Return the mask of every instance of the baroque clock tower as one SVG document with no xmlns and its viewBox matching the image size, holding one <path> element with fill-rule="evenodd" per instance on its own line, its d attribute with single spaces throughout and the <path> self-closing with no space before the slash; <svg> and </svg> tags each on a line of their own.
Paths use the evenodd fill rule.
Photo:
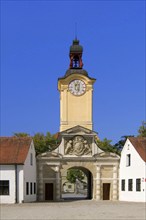
<svg viewBox="0 0 146 220">
<path fill-rule="evenodd" d="M 75 39 L 70 47 L 69 55 L 70 59 L 70 63 L 69 68 L 66 72 L 64 76 L 64 77 L 58 79 L 58 89 L 60 93 L 60 131 L 63 131 L 78 125 L 86 128 L 92 130 L 93 126 L 92 115 L 92 103 L 93 89 L 93 85 L 96 79 L 92 78 L 88 75 L 87 71 L 83 69 L 82 55 L 83 51 L 83 47 L 79 44 L 79 40 Z"/>
<path fill-rule="evenodd" d="M 60 93 L 60 131 L 58 136 L 59 144 L 56 144 L 56 148 L 52 151 L 47 151 L 37 156 L 38 190 L 38 201 L 50 200 L 59 201 L 64 198 L 62 192 L 66 193 L 67 182 L 66 176 L 69 169 L 78 169 L 85 173 L 87 186 L 86 192 L 86 198 L 100 200 L 102 199 L 107 200 L 118 200 L 118 175 L 120 157 L 114 153 L 106 152 L 99 148 L 96 142 L 98 137 L 97 132 L 93 131 L 92 110 L 93 86 L 95 79 L 90 77 L 87 72 L 83 67 L 82 57 L 83 49 L 78 40 L 74 39 L 69 51 L 70 63 L 69 67 L 64 76 L 58 79 L 58 89 Z M 76 179 L 78 184 L 79 179 Z"/>
</svg>

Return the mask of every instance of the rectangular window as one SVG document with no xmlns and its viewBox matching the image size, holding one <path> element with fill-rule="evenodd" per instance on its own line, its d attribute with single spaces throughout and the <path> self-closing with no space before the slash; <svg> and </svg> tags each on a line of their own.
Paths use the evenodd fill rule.
<svg viewBox="0 0 146 220">
<path fill-rule="evenodd" d="M 34 183 L 34 194 L 36 194 L 36 183 Z"/>
<path fill-rule="evenodd" d="M 121 190 L 124 191 L 125 191 L 125 180 L 122 179 L 121 182 Z"/>
<path fill-rule="evenodd" d="M 136 179 L 136 191 L 141 191 L 141 179 L 139 178 L 140 179 Z"/>
<path fill-rule="evenodd" d="M 30 194 L 33 194 L 32 183 L 31 181 L 30 186 Z"/>
<path fill-rule="evenodd" d="M 131 154 L 127 154 L 126 157 L 126 166 L 130 166 L 131 164 Z"/>
<path fill-rule="evenodd" d="M 29 195 L 29 182 L 26 182 L 26 195 Z"/>
<path fill-rule="evenodd" d="M 128 179 L 128 191 L 132 191 L 133 189 L 133 180 L 132 179 Z"/>
<path fill-rule="evenodd" d="M 9 180 L 0 180 L 0 195 L 9 195 Z"/>
<path fill-rule="evenodd" d="M 33 154 L 31 152 L 30 157 L 30 165 L 33 165 Z"/>
</svg>

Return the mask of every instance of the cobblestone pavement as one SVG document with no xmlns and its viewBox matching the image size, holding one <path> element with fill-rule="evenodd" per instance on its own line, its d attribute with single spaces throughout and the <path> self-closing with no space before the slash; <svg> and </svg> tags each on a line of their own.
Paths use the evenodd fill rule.
<svg viewBox="0 0 146 220">
<path fill-rule="evenodd" d="M 146 210 L 145 212 L 146 205 L 145 203 L 123 202 L 115 201 L 117 202 L 107 201 L 99 201 L 99 202 L 91 200 L 81 200 L 73 201 L 67 200 L 63 202 L 59 202 L 39 203 L 30 203 L 7 205 L 9 204 L 4 204 L 0 206 L 0 219 L 3 220 L 47 220 L 45 219 L 52 220 L 107 220 L 146 220 Z"/>
</svg>

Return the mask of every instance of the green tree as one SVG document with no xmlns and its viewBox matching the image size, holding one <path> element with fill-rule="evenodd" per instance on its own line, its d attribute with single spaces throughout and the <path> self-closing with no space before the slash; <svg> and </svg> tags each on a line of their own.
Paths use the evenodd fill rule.
<svg viewBox="0 0 146 220">
<path fill-rule="evenodd" d="M 17 137 L 27 137 L 31 136 L 27 133 L 21 132 L 18 132 L 14 133 L 14 136 Z"/>
<path fill-rule="evenodd" d="M 134 137 L 134 135 L 126 135 L 122 136 L 120 140 L 113 146 L 118 149 L 119 153 L 123 148 L 125 143 L 128 137 Z"/>
<path fill-rule="evenodd" d="M 84 178 L 84 174 L 81 170 L 77 169 L 69 169 L 67 172 L 67 174 L 66 179 L 71 183 L 76 183 L 76 179 L 80 180 L 81 182 Z"/>
<path fill-rule="evenodd" d="M 37 155 L 44 152 L 48 151 L 52 151 L 53 150 L 58 146 L 59 142 L 56 136 L 55 135 L 51 135 L 50 132 L 47 132 L 45 136 L 43 133 L 37 132 L 39 133 L 34 134 L 34 136 L 32 136 L 33 139 L 36 152 Z M 26 133 L 18 132 L 19 133 L 14 133 L 14 136 L 19 137 L 30 137 L 30 135 Z"/>
<path fill-rule="evenodd" d="M 37 155 L 38 154 L 42 153 L 48 150 L 46 144 L 45 135 L 42 133 L 38 133 L 40 132 L 36 133 L 33 137 L 34 144 Z"/>
<path fill-rule="evenodd" d="M 141 126 L 139 127 L 138 134 L 139 132 L 138 136 L 142 137 L 146 137 L 146 122 L 144 121 L 143 121 Z"/>
<path fill-rule="evenodd" d="M 47 132 L 45 136 L 43 133 L 36 133 L 33 137 L 34 144 L 36 151 L 37 155 L 38 154 L 48 151 L 52 151 L 53 150 L 58 146 L 59 142 L 57 138 L 53 135 L 50 134 L 50 132 Z"/>
<path fill-rule="evenodd" d="M 111 152 L 115 153 L 120 154 L 120 152 L 115 146 L 110 143 L 113 141 L 106 139 L 108 138 L 104 138 L 103 141 L 97 139 L 96 142 L 98 147 L 102 150 L 106 152 Z"/>
<path fill-rule="evenodd" d="M 58 147 L 59 141 L 55 136 L 56 135 L 51 135 L 50 132 L 47 132 L 45 137 L 46 143 L 46 144 L 48 147 L 48 148 L 50 151 L 55 149 L 56 147 L 57 145 Z"/>
</svg>

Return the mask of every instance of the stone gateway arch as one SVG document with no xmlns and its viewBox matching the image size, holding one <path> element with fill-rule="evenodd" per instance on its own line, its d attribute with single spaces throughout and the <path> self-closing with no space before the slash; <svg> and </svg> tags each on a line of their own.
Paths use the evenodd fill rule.
<svg viewBox="0 0 146 220">
<path fill-rule="evenodd" d="M 63 178 L 69 169 L 74 168 L 82 170 L 86 175 L 88 184 L 87 191 L 87 199 L 104 200 L 118 200 L 118 194 L 119 162 L 120 158 L 117 154 L 103 151 L 96 145 L 97 133 L 93 131 L 92 112 L 92 104 L 93 85 L 96 79 L 89 77 L 89 76 L 86 70 L 83 69 L 82 56 L 83 49 L 76 38 L 70 48 L 70 63 L 69 68 L 66 72 L 64 77 L 58 79 L 58 89 L 60 93 L 60 130 L 59 135 L 60 143 L 54 151 L 40 154 L 37 158 L 37 174 L 38 178 L 37 182 L 38 186 L 38 201 L 58 201 L 62 200 Z"/>
</svg>

